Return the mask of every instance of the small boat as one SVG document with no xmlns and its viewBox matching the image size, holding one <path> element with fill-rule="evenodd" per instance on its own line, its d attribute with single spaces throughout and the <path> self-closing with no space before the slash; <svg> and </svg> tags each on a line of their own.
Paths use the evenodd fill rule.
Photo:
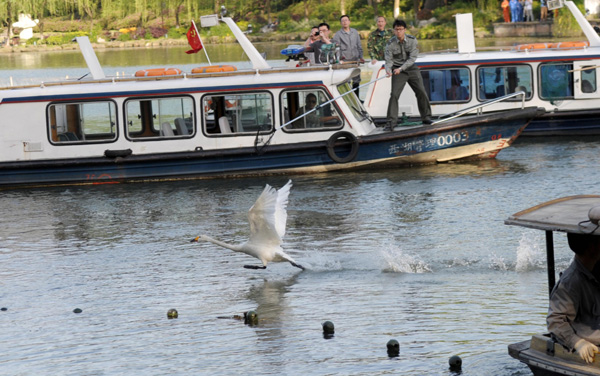
<svg viewBox="0 0 600 376">
<path fill-rule="evenodd" d="M 591 209 L 600 207 L 600 195 L 576 195 L 552 200 L 522 211 L 511 216 L 504 223 L 508 225 L 513 225 L 542 230 L 546 232 L 546 246 L 549 289 L 550 293 L 555 283 L 554 248 L 553 231 L 600 235 L 599 217 Z M 578 354 L 571 352 L 553 339 L 548 333 L 534 334 L 530 340 L 508 345 L 509 355 L 528 365 L 535 376 L 557 376 L 561 375 L 578 376 L 600 376 L 600 356 L 596 356 L 592 364 L 586 364 Z"/>
<path fill-rule="evenodd" d="M 420 67 L 425 86 L 431 101 L 433 115 L 437 117 L 465 109 L 513 93 L 511 100 L 499 102 L 485 108 L 485 112 L 518 108 L 524 105 L 541 107 L 546 110 L 525 129 L 523 136 L 600 135 L 600 37 L 571 0 L 564 2 L 575 18 L 588 40 L 581 41 L 554 43 L 533 43 L 517 45 L 508 50 L 494 51 L 476 51 L 473 31 L 471 14 L 456 14 L 458 51 L 420 54 L 416 64 Z M 390 88 L 390 80 L 382 80 L 369 88 L 364 103 L 368 111 L 375 120 L 381 122 L 385 121 Z M 399 112 L 410 119 L 419 115 L 414 92 L 407 85 L 399 100 Z M 366 65 L 372 69 L 372 80 L 385 75 L 384 61 Z"/>
<path fill-rule="evenodd" d="M 271 174 L 311 173 L 362 168 L 443 162 L 465 159 L 492 158 L 502 149 L 508 147 L 539 112 L 538 107 L 525 107 L 510 111 L 486 114 L 473 111 L 429 125 L 413 122 L 388 133 L 377 127 L 351 88 L 352 78 L 361 73 L 357 65 L 327 65 L 296 68 L 272 68 L 230 17 L 202 16 L 207 24 L 227 23 L 252 63 L 251 70 L 224 65 L 201 67 L 188 73 L 171 67 L 140 70 L 134 77 L 106 77 L 87 37 L 77 38 L 91 75 L 79 80 L 44 83 L 40 85 L 15 87 L 0 90 L 0 188 L 34 186 L 117 183 L 122 182 L 174 180 Z"/>
</svg>

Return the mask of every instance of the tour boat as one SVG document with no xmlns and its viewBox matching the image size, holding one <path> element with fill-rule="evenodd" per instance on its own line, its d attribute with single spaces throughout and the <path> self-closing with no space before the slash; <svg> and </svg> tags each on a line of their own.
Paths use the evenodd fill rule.
<svg viewBox="0 0 600 376">
<path fill-rule="evenodd" d="M 518 45 L 509 50 L 476 52 L 471 14 L 456 14 L 458 52 L 446 52 L 419 54 L 416 64 L 420 69 L 431 102 L 433 115 L 437 117 L 483 103 L 510 93 L 523 93 L 507 101 L 499 102 L 486 108 L 485 112 L 518 108 L 524 105 L 542 107 L 546 111 L 531 123 L 524 132 L 522 136 L 581 135 L 600 134 L 600 37 L 572 1 L 566 1 L 565 5 L 575 17 L 588 41 L 553 43 L 532 43 Z M 380 80 L 368 89 L 364 103 L 368 111 L 380 123 L 385 120 L 390 90 L 390 80 Z M 399 112 L 409 119 L 419 115 L 414 93 L 407 84 L 399 100 Z M 371 78 L 376 79 L 385 75 L 384 62 L 380 61 L 375 64 L 366 63 L 373 70 Z"/>
<path fill-rule="evenodd" d="M 554 242 L 553 237 L 553 231 L 600 235 L 600 214 L 600 195 L 579 195 L 561 198 L 546 202 L 512 215 L 506 220 L 505 224 L 537 229 L 545 231 L 549 290 L 551 291 L 555 284 Z M 508 345 L 509 355 L 528 365 L 535 376 L 557 376 L 561 375 L 578 376 L 600 376 L 600 356 L 595 357 L 593 363 L 587 365 L 577 353 L 572 352 L 559 343 L 548 333 L 541 333 L 532 336 L 530 340 Z"/>
<path fill-rule="evenodd" d="M 361 73 L 358 66 L 349 64 L 303 67 L 271 67 L 230 17 L 202 16 L 203 23 L 212 24 L 223 22 L 229 26 L 252 63 L 252 69 L 241 69 L 228 65 L 199 67 L 191 72 L 169 67 L 140 70 L 132 77 L 106 77 L 87 37 L 76 38 L 91 74 L 86 78 L 1 89 L 0 97 L 0 187 L 69 185 L 190 179 L 270 174 L 290 174 L 442 162 L 473 158 L 490 158 L 512 143 L 539 111 L 535 106 L 491 114 L 473 112 L 448 118 L 430 125 L 409 123 L 392 131 L 385 131 L 377 127 L 351 88 L 352 78 Z"/>
</svg>

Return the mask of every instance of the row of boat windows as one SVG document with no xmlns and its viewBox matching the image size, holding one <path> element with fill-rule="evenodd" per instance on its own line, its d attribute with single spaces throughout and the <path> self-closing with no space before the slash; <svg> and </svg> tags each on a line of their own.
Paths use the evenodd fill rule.
<svg viewBox="0 0 600 376">
<path fill-rule="evenodd" d="M 530 66 L 520 65 L 495 67 L 479 67 L 476 72 L 477 84 L 477 97 L 478 101 L 484 101 L 520 91 L 525 91 L 527 100 L 533 96 L 533 73 Z M 472 98 L 472 88 L 476 86 L 471 81 L 470 71 L 466 68 L 457 68 L 453 69 L 421 69 L 426 90 L 432 103 L 447 102 L 469 102 Z M 538 71 L 538 82 L 540 82 L 539 95 L 541 99 L 550 100 L 573 98 L 574 93 L 573 64 L 564 64 L 549 63 L 540 65 Z M 596 69 L 581 70 L 581 93 L 593 93 L 597 91 Z"/>
<path fill-rule="evenodd" d="M 274 128 L 274 100 L 270 92 L 256 92 L 254 93 L 207 95 L 202 97 L 200 111 L 202 115 L 203 133 L 208 136 L 222 136 L 251 135 L 271 132 Z M 125 136 L 131 140 L 164 140 L 193 137 L 196 132 L 195 121 L 195 100 L 188 95 L 168 97 L 131 99 L 125 101 L 123 107 L 125 130 Z M 69 144 L 89 142 L 109 142 L 117 139 L 117 105 L 111 100 L 65 103 L 53 103 L 48 106 L 48 129 L 51 142 L 57 144 Z M 283 129 L 287 132 L 305 132 L 338 129 L 343 126 L 343 119 L 334 103 L 325 104 L 330 97 L 323 89 L 308 89 L 282 92 L 280 99 Z M 356 105 L 350 95 L 344 98 L 350 104 Z M 344 85 L 339 90 L 349 90 Z"/>
</svg>

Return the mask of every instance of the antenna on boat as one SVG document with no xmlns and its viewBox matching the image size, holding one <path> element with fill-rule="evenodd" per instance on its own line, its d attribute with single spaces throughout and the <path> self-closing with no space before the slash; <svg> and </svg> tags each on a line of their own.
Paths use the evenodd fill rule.
<svg viewBox="0 0 600 376">
<path fill-rule="evenodd" d="M 104 79 L 105 75 L 103 70 L 94 51 L 89 39 L 87 36 L 82 36 L 74 38 L 79 45 L 81 52 L 92 75 L 93 79 Z"/>
<path fill-rule="evenodd" d="M 591 47 L 600 47 L 600 37 L 578 8 L 573 1 L 549 0 L 548 3 L 548 10 L 556 9 L 566 5 L 573 15 L 587 38 Z"/>
<path fill-rule="evenodd" d="M 228 17 L 221 17 L 220 20 L 217 14 L 213 15 L 201 16 L 200 20 L 202 27 L 209 27 L 218 25 L 219 21 L 225 22 L 236 38 L 242 48 L 251 61 L 254 69 L 269 69 L 271 67 L 262 55 L 258 51 L 243 32 L 241 30 L 232 18 Z"/>
</svg>

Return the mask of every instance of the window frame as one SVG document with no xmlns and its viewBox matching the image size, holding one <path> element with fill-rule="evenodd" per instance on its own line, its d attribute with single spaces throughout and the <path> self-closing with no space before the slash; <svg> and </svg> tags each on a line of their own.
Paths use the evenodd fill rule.
<svg viewBox="0 0 600 376">
<path fill-rule="evenodd" d="M 100 144 L 115 143 L 119 138 L 119 107 L 114 99 L 104 99 L 100 100 L 77 100 L 55 101 L 49 102 L 46 107 L 46 124 L 47 136 L 49 143 L 55 146 L 85 145 L 90 144 Z M 100 104 L 102 103 L 110 105 L 113 111 L 112 115 L 110 116 L 112 124 L 110 125 L 113 129 L 113 137 L 109 139 L 103 139 L 92 136 L 89 141 L 85 133 L 81 133 L 83 137 L 76 136 L 78 132 L 68 131 L 58 134 L 58 124 L 51 125 L 52 118 L 51 111 L 51 107 L 61 106 L 93 104 L 95 103 Z M 77 139 L 61 141 L 59 139 L 61 134 L 68 135 L 74 135 Z M 76 115 L 80 116 L 81 107 L 79 107 Z M 112 134 L 110 133 L 93 133 L 89 135 L 106 134 Z M 57 116 L 55 111 L 54 116 L 54 121 L 57 122 Z M 53 136 L 53 131 L 56 136 L 56 141 Z M 82 132 L 86 129 L 79 129 Z M 65 106 L 65 112 L 68 110 Z M 78 126 L 81 128 L 81 122 Z M 67 117 L 70 115 L 64 115 Z"/>
<path fill-rule="evenodd" d="M 319 92 L 323 94 L 326 100 L 322 103 L 332 100 L 332 95 L 328 89 L 324 86 L 308 86 L 310 87 L 296 88 L 290 88 L 283 90 L 279 93 L 280 113 L 280 124 L 283 125 L 294 118 L 290 117 L 290 119 L 286 121 L 285 116 L 287 100 L 284 100 L 284 96 L 290 93 L 302 93 L 311 92 L 309 93 Z M 347 120 L 343 111 L 341 111 L 335 100 L 327 104 L 329 106 L 333 106 L 338 115 L 339 124 L 335 126 L 325 127 L 289 128 L 287 126 L 281 128 L 284 132 L 289 133 L 324 132 L 342 130 Z M 351 85 L 351 81 L 346 83 Z M 300 102 L 299 102 L 298 104 L 301 109 Z"/>
<path fill-rule="evenodd" d="M 526 91 L 525 102 L 534 99 L 534 90 L 536 89 L 534 83 L 534 76 L 533 67 L 528 64 L 522 64 L 516 63 L 514 64 L 492 65 L 484 65 L 478 66 L 474 73 L 477 87 L 477 100 L 480 102 L 484 102 L 498 98 L 508 94 L 515 93 L 519 86 L 527 86 L 525 85 L 520 85 L 521 76 L 516 76 L 519 80 L 518 82 L 514 83 L 512 91 L 507 92 L 506 87 L 508 83 L 510 90 L 510 78 L 504 77 L 503 89 L 506 93 L 488 98 L 481 98 L 482 90 L 482 85 L 480 73 L 483 70 L 504 69 L 505 71 L 510 68 L 527 68 L 530 78 L 530 87 L 525 87 Z M 512 98 L 506 100 L 508 101 L 522 101 L 522 96 L 516 96 Z M 510 73 L 505 75 L 505 76 L 509 76 Z"/>
</svg>

